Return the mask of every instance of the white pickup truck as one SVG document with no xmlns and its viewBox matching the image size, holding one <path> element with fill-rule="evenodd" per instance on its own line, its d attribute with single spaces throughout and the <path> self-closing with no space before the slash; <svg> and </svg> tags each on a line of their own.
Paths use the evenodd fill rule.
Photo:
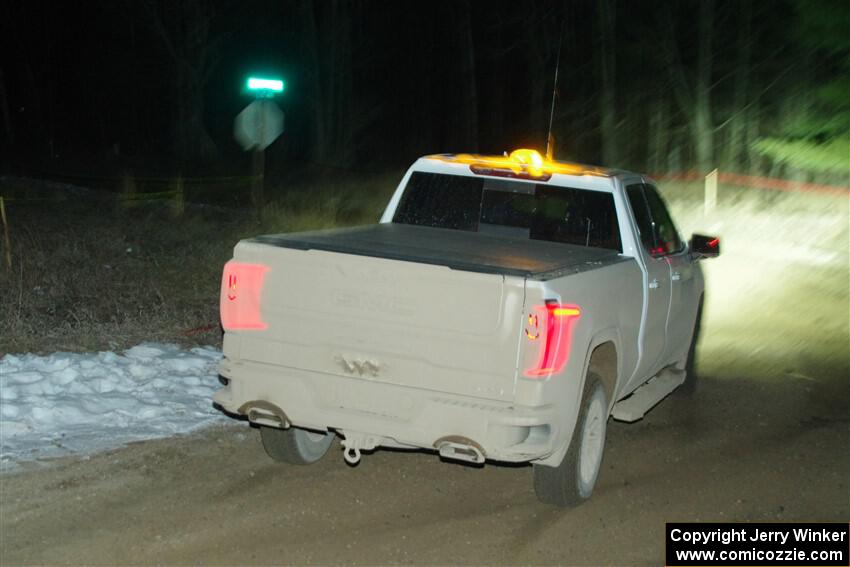
<svg viewBox="0 0 850 567">
<path fill-rule="evenodd" d="M 314 463 L 325 455 L 336 436 L 341 436 L 345 460 L 354 465 L 364 452 L 380 447 L 431 449 L 444 458 L 483 464 L 485 460 L 533 463 L 535 492 L 542 501 L 562 506 L 575 505 L 590 496 L 600 471 L 608 417 L 633 422 L 687 379 L 699 327 L 704 285 L 698 259 L 719 254 L 719 239 L 695 234 L 688 245 L 681 239 L 652 181 L 639 174 L 546 160 L 533 150 L 517 150 L 509 156 L 437 155 L 419 158 L 403 177 L 378 224 L 353 228 L 261 236 L 239 242 L 223 273 L 220 302 L 224 357 L 219 370 L 225 386 L 214 395 L 218 406 L 259 426 L 264 447 L 273 459 L 296 464 Z"/>
</svg>

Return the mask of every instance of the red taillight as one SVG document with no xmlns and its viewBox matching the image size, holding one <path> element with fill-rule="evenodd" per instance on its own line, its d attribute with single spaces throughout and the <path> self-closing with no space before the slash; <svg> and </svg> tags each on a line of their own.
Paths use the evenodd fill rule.
<svg viewBox="0 0 850 567">
<path fill-rule="evenodd" d="M 269 268 L 263 265 L 230 261 L 225 265 L 222 277 L 220 300 L 220 312 L 222 325 L 225 330 L 251 329 L 258 330 L 265 330 L 268 326 L 262 319 L 260 309 L 260 297 L 263 286 L 264 277 Z"/>
<path fill-rule="evenodd" d="M 524 372 L 524 376 L 531 378 L 541 378 L 561 371 L 568 360 L 571 342 L 571 335 L 574 324 L 580 317 L 581 311 L 578 306 L 548 302 L 544 305 L 533 307 L 535 313 L 529 315 L 528 322 L 533 328 L 526 328 L 526 336 L 531 342 L 540 339 L 540 351 L 536 364 Z"/>
</svg>

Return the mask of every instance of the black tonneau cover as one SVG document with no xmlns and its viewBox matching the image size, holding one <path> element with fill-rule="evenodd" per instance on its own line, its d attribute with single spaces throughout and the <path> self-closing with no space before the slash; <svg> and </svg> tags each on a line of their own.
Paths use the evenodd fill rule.
<svg viewBox="0 0 850 567">
<path fill-rule="evenodd" d="M 357 227 L 254 237 L 251 241 L 282 247 L 304 250 L 318 250 L 446 266 L 452 269 L 523 277 L 539 280 L 548 280 L 565 274 L 583 271 L 626 260 L 615 251 L 539 240 L 505 238 L 476 232 L 390 223 Z"/>
</svg>

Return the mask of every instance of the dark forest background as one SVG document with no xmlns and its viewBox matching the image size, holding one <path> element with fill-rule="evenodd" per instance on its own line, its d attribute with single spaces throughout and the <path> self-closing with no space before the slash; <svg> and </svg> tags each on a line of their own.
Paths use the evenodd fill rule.
<svg viewBox="0 0 850 567">
<path fill-rule="evenodd" d="M 545 148 L 556 62 L 559 74 L 553 128 L 557 158 L 654 172 L 714 169 L 847 183 L 850 167 L 850 2 L 839 0 L 569 1 L 426 1 L 305 0 L 275 1 L 141 0 L 74 2 L 5 0 L 2 4 L 2 58 L 0 64 L 0 167 L 14 173 L 31 173 L 82 164 L 96 172 L 132 166 L 147 171 L 238 170 L 247 159 L 232 137 L 232 119 L 252 98 L 242 91 L 246 76 L 255 72 L 282 76 L 287 91 L 276 99 L 286 114 L 286 133 L 267 151 L 270 167 L 309 163 L 355 169 L 405 165 L 422 154 L 467 151 L 496 153 L 521 147 Z"/>
</svg>

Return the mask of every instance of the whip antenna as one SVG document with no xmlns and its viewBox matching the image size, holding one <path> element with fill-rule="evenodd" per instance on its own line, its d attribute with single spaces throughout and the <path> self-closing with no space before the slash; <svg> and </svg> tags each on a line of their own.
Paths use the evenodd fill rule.
<svg viewBox="0 0 850 567">
<path fill-rule="evenodd" d="M 552 98 L 549 123 L 548 128 L 546 150 L 546 159 L 552 162 L 554 151 L 554 138 L 552 134 L 552 128 L 557 91 L 559 66 L 560 62 L 561 51 L 565 19 L 563 19 L 559 37 L 558 52 L 555 69 L 554 78 Z"/>
</svg>

